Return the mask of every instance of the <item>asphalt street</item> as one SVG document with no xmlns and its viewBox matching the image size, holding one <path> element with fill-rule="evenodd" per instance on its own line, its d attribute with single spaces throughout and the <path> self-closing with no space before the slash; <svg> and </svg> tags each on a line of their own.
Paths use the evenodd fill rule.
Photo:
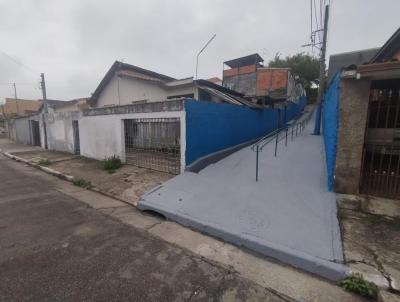
<svg viewBox="0 0 400 302">
<path fill-rule="evenodd" d="M 57 190 L 55 178 L 24 164 L 13 161 L 0 154 L 0 301 L 283 301 L 280 297 L 231 271 L 206 261 L 184 250 L 152 236 L 145 232 L 122 223 Z"/>
</svg>

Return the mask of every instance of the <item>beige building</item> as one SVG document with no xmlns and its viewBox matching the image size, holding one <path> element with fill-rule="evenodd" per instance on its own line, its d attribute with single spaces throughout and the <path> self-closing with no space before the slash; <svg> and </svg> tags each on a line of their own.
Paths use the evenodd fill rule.
<svg viewBox="0 0 400 302">
<path fill-rule="evenodd" d="M 0 112 L 0 114 L 6 118 L 9 118 L 19 116 L 24 116 L 32 114 L 36 112 L 39 108 L 42 102 L 35 100 L 16 99 L 10 98 L 6 98 L 6 103 L 3 105 L 1 105 Z"/>
<path fill-rule="evenodd" d="M 61 102 L 54 106 L 54 112 L 72 112 L 81 111 L 87 109 L 89 109 L 88 98 L 79 98 L 69 101 Z"/>
</svg>

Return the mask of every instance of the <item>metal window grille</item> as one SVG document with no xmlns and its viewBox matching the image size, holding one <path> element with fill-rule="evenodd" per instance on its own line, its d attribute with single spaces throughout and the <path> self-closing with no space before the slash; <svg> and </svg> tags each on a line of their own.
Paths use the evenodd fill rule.
<svg viewBox="0 0 400 302">
<path fill-rule="evenodd" d="M 150 119 L 130 119 L 124 120 L 125 147 L 126 163 L 142 167 L 174 174 L 180 174 L 180 122 L 179 118 L 154 118 Z"/>
<path fill-rule="evenodd" d="M 389 80 L 372 82 L 369 104 L 367 126 L 363 154 L 360 185 L 360 192 L 366 194 L 398 199 L 400 198 L 400 96 L 400 79 L 395 80 Z"/>
</svg>

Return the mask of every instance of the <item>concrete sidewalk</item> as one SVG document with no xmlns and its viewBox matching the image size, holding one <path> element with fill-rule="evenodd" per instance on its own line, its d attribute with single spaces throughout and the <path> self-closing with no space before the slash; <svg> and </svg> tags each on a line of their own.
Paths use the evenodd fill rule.
<svg viewBox="0 0 400 302">
<path fill-rule="evenodd" d="M 268 144 L 260 155 L 260 168 L 259 181 L 255 182 L 255 170 L 256 154 L 248 147 L 237 152 L 215 164 L 208 167 L 197 174 L 186 172 L 168 181 L 159 187 L 144 195 L 138 205 L 139 209 L 156 211 L 177 222 L 236 244 L 241 245 L 284 262 L 332 280 L 342 279 L 347 272 L 347 268 L 340 264 L 343 260 L 335 197 L 334 193 L 327 192 L 324 150 L 322 137 L 310 135 L 313 124 L 310 123 L 302 134 L 284 146 L 284 141 L 280 142 L 278 148 L 278 157 L 274 157 L 274 143 Z"/>
</svg>

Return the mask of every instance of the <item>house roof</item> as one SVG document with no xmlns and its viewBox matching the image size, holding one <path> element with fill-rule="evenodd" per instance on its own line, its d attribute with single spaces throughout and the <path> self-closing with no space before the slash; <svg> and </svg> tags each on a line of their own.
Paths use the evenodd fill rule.
<svg viewBox="0 0 400 302">
<path fill-rule="evenodd" d="M 361 64 L 368 63 L 371 59 L 379 50 L 379 48 L 370 48 L 372 49 L 367 49 L 348 52 L 336 54 L 331 55 L 329 59 L 328 78 L 328 83 L 333 78 L 337 71 L 352 65 L 356 66 Z"/>
<path fill-rule="evenodd" d="M 264 62 L 263 58 L 257 53 L 255 53 L 250 55 L 227 61 L 224 62 L 224 64 L 232 68 L 236 68 L 238 67 L 252 65 Z"/>
<path fill-rule="evenodd" d="M 239 105 L 244 105 L 250 107 L 256 108 L 260 108 L 261 106 L 254 103 L 245 98 L 244 94 L 235 91 L 209 81 L 199 79 L 201 80 L 198 80 L 194 81 L 197 86 L 208 91 L 210 93 L 216 95 L 221 98 L 225 100 L 226 102 Z"/>
<path fill-rule="evenodd" d="M 125 63 L 119 61 L 115 61 L 111 67 L 107 72 L 103 78 L 90 98 L 90 102 L 96 102 L 100 94 L 109 82 L 114 75 L 118 70 L 125 70 L 134 72 L 154 78 L 167 82 L 173 81 L 177 79 L 165 75 L 148 70 L 141 68 L 137 66 Z"/>
<path fill-rule="evenodd" d="M 382 63 L 386 61 L 391 60 L 393 55 L 400 49 L 400 26 L 396 31 L 386 42 L 379 50 L 371 59 L 369 63 L 371 64 L 374 63 Z"/>
<path fill-rule="evenodd" d="M 56 106 L 55 104 L 54 106 L 58 108 L 76 104 L 80 102 L 83 102 L 88 100 L 88 98 L 78 98 L 76 99 L 75 99 L 67 101 L 57 102 Z"/>
<path fill-rule="evenodd" d="M 54 107 L 58 105 L 63 104 L 65 101 L 51 99 L 47 99 L 46 102 L 47 103 L 49 107 Z M 39 99 L 39 100 L 41 103 L 40 107 L 39 107 L 38 111 L 41 111 L 42 107 L 43 109 L 44 104 L 43 99 Z"/>
</svg>

